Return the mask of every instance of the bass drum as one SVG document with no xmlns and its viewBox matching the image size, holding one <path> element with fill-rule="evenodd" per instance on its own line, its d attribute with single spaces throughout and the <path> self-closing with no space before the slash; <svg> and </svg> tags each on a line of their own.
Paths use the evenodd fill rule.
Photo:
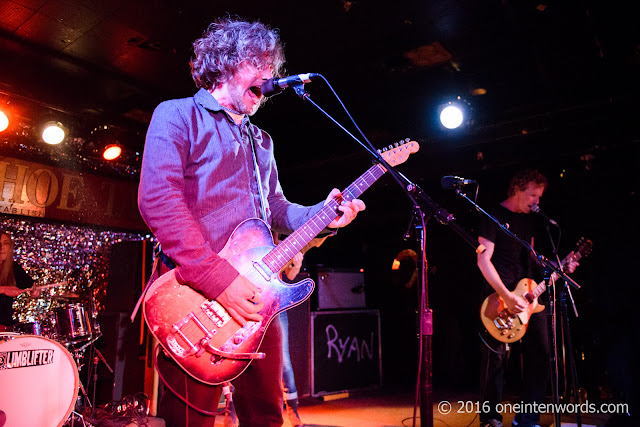
<svg viewBox="0 0 640 427">
<path fill-rule="evenodd" d="M 79 388 L 79 377 L 76 363 L 71 355 L 61 344 L 44 337 L 29 335 L 0 334 L 0 406 L 6 420 L 4 427 L 40 426 L 44 427 L 55 426 L 61 427 L 67 420 L 75 405 Z"/>
</svg>

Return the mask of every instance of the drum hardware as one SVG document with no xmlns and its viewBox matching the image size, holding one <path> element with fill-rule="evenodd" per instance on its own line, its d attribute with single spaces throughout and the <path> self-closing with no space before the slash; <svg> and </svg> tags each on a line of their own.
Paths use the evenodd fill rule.
<svg viewBox="0 0 640 427">
<path fill-rule="evenodd" d="M 91 351 L 96 353 L 93 359 L 93 381 L 92 388 L 93 386 L 92 393 L 92 407 L 95 407 L 96 394 L 96 390 L 98 381 L 98 367 L 101 360 L 113 377 L 114 371 L 113 369 L 106 360 L 100 351 L 93 344 L 91 347 Z"/>
</svg>

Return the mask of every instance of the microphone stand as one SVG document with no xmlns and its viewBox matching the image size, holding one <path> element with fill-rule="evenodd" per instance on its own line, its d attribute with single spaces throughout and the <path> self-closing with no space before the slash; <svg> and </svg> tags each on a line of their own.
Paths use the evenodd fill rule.
<svg viewBox="0 0 640 427">
<path fill-rule="evenodd" d="M 559 375 L 558 368 L 557 352 L 555 304 L 555 282 L 551 280 L 551 275 L 555 273 L 562 278 L 565 282 L 576 289 L 580 289 L 580 286 L 572 279 L 563 272 L 561 262 L 557 266 L 542 255 L 537 253 L 529 243 L 524 241 L 509 230 L 508 226 L 504 225 L 469 198 L 458 188 L 456 193 L 469 202 L 480 212 L 491 220 L 505 233 L 512 238 L 516 240 L 530 252 L 532 256 L 536 258 L 541 267 L 541 270 L 549 297 L 549 318 L 548 322 L 549 334 L 549 338 L 551 341 L 551 382 L 553 402 L 556 408 L 559 407 L 558 379 Z M 556 426 L 561 426 L 560 413 L 556 410 L 554 414 Z M 579 418 L 578 419 L 579 425 L 581 425 Z"/>
<path fill-rule="evenodd" d="M 573 347 L 569 324 L 569 317 L 567 299 L 569 297 L 575 317 L 578 317 L 577 309 L 570 289 L 565 283 L 561 289 L 559 297 L 562 347 L 563 351 L 564 393 L 568 393 L 567 398 L 570 401 L 571 392 L 567 392 L 567 373 L 566 358 L 568 357 L 569 369 L 569 374 L 571 378 L 571 387 L 576 403 L 579 404 L 577 368 L 573 351 Z M 557 366 L 558 353 L 557 340 L 555 336 L 557 324 L 557 313 L 554 309 L 549 311 L 550 333 L 553 340 L 552 352 L 552 362 L 555 362 L 555 370 L 551 373 L 556 375 L 552 379 L 552 386 L 556 389 L 553 395 L 558 403 L 560 399 L 558 375 L 559 377 L 559 370 Z M 562 263 L 558 255 L 557 245 L 552 237 L 549 226 L 548 220 L 545 227 L 557 264 L 561 270 L 563 270 Z M 581 416 L 579 408 L 576 412 L 576 422 L 578 427 L 582 427 Z M 556 414 L 556 425 L 560 425 L 559 414 Z M 552 295 L 549 293 L 549 300 L 552 301 Z"/>
<path fill-rule="evenodd" d="M 421 292 L 420 297 L 420 345 L 419 377 L 417 389 L 417 393 L 420 398 L 420 414 L 422 427 L 433 427 L 432 371 L 432 351 L 431 340 L 433 332 L 433 325 L 432 310 L 428 308 L 427 267 L 425 256 L 426 248 L 425 231 L 426 223 L 430 217 L 434 217 L 441 223 L 449 226 L 478 252 L 482 252 L 484 248 L 467 232 L 455 222 L 454 216 L 436 204 L 421 188 L 390 166 L 372 146 L 368 147 L 312 100 L 304 88 L 304 83 L 300 82 L 290 85 L 301 98 L 309 102 L 354 140 L 371 155 L 374 162 L 382 165 L 393 178 L 413 204 L 416 227 L 420 227 L 419 231 Z M 414 427 L 416 420 L 414 412 L 413 423 Z"/>
</svg>

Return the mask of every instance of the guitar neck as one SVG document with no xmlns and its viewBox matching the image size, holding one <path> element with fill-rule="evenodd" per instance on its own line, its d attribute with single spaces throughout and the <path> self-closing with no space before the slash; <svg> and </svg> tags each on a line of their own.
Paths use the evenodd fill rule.
<svg viewBox="0 0 640 427">
<path fill-rule="evenodd" d="M 356 180 L 343 190 L 341 199 L 335 199 L 331 200 L 325 205 L 313 216 L 300 227 L 266 255 L 262 260 L 269 269 L 273 272 L 279 271 L 299 252 L 335 219 L 341 213 L 338 209 L 340 201 L 351 201 L 359 196 L 382 176 L 387 171 L 383 166 L 376 164 L 370 168 Z"/>
<path fill-rule="evenodd" d="M 531 293 L 534 299 L 542 294 L 546 289 L 545 281 L 543 279 L 538 285 Z M 555 271 L 551 276 L 550 280 L 554 282 L 560 278 L 559 273 L 558 275 Z M 582 256 L 580 252 L 576 252 L 571 259 L 578 261 Z M 562 262 L 563 268 L 567 265 L 571 258 L 567 258 Z"/>
</svg>

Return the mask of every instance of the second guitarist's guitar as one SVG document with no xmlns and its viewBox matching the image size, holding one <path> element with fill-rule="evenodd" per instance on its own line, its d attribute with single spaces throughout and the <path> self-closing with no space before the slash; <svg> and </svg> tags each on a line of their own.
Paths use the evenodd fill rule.
<svg viewBox="0 0 640 427">
<path fill-rule="evenodd" d="M 225 259 L 245 277 L 261 289 L 261 302 L 265 304 L 260 313 L 264 317 L 261 322 L 250 321 L 243 326 L 230 316 L 223 306 L 214 300 L 209 300 L 188 286 L 178 283 L 173 270 L 164 274 L 151 284 L 145 296 L 143 307 L 145 319 L 152 333 L 158 340 L 169 356 L 194 378 L 208 384 L 217 384 L 234 379 L 244 371 L 253 359 L 266 357 L 258 350 L 270 322 L 281 312 L 301 303 L 309 297 L 314 288 L 314 282 L 309 278 L 292 285 L 286 284 L 280 280 L 279 271 L 319 233 L 341 213 L 337 209 L 342 200 L 349 201 L 359 196 L 387 171 L 383 166 L 376 164 L 343 191 L 340 199 L 332 200 L 281 243 L 275 246 L 268 225 L 259 219 L 249 219 L 241 223 L 233 232 L 219 255 Z M 395 145 L 380 154 L 392 166 L 402 163 L 420 147 L 414 140 Z"/>
<path fill-rule="evenodd" d="M 484 300 L 480 310 L 480 317 L 487 331 L 496 339 L 505 343 L 512 343 L 518 341 L 523 337 L 527 330 L 529 320 L 532 314 L 540 312 L 544 310 L 544 306 L 538 303 L 538 297 L 546 290 L 546 286 L 543 281 L 537 284 L 532 279 L 524 278 L 518 282 L 513 292 L 522 297 L 529 303 L 527 307 L 523 312 L 515 314 L 511 313 L 496 292 L 492 294 Z M 578 260 L 590 253 L 592 246 L 592 241 L 581 239 L 572 257 L 563 260 L 563 266 L 572 260 Z M 554 281 L 558 279 L 558 275 L 554 272 L 551 277 Z"/>
</svg>

